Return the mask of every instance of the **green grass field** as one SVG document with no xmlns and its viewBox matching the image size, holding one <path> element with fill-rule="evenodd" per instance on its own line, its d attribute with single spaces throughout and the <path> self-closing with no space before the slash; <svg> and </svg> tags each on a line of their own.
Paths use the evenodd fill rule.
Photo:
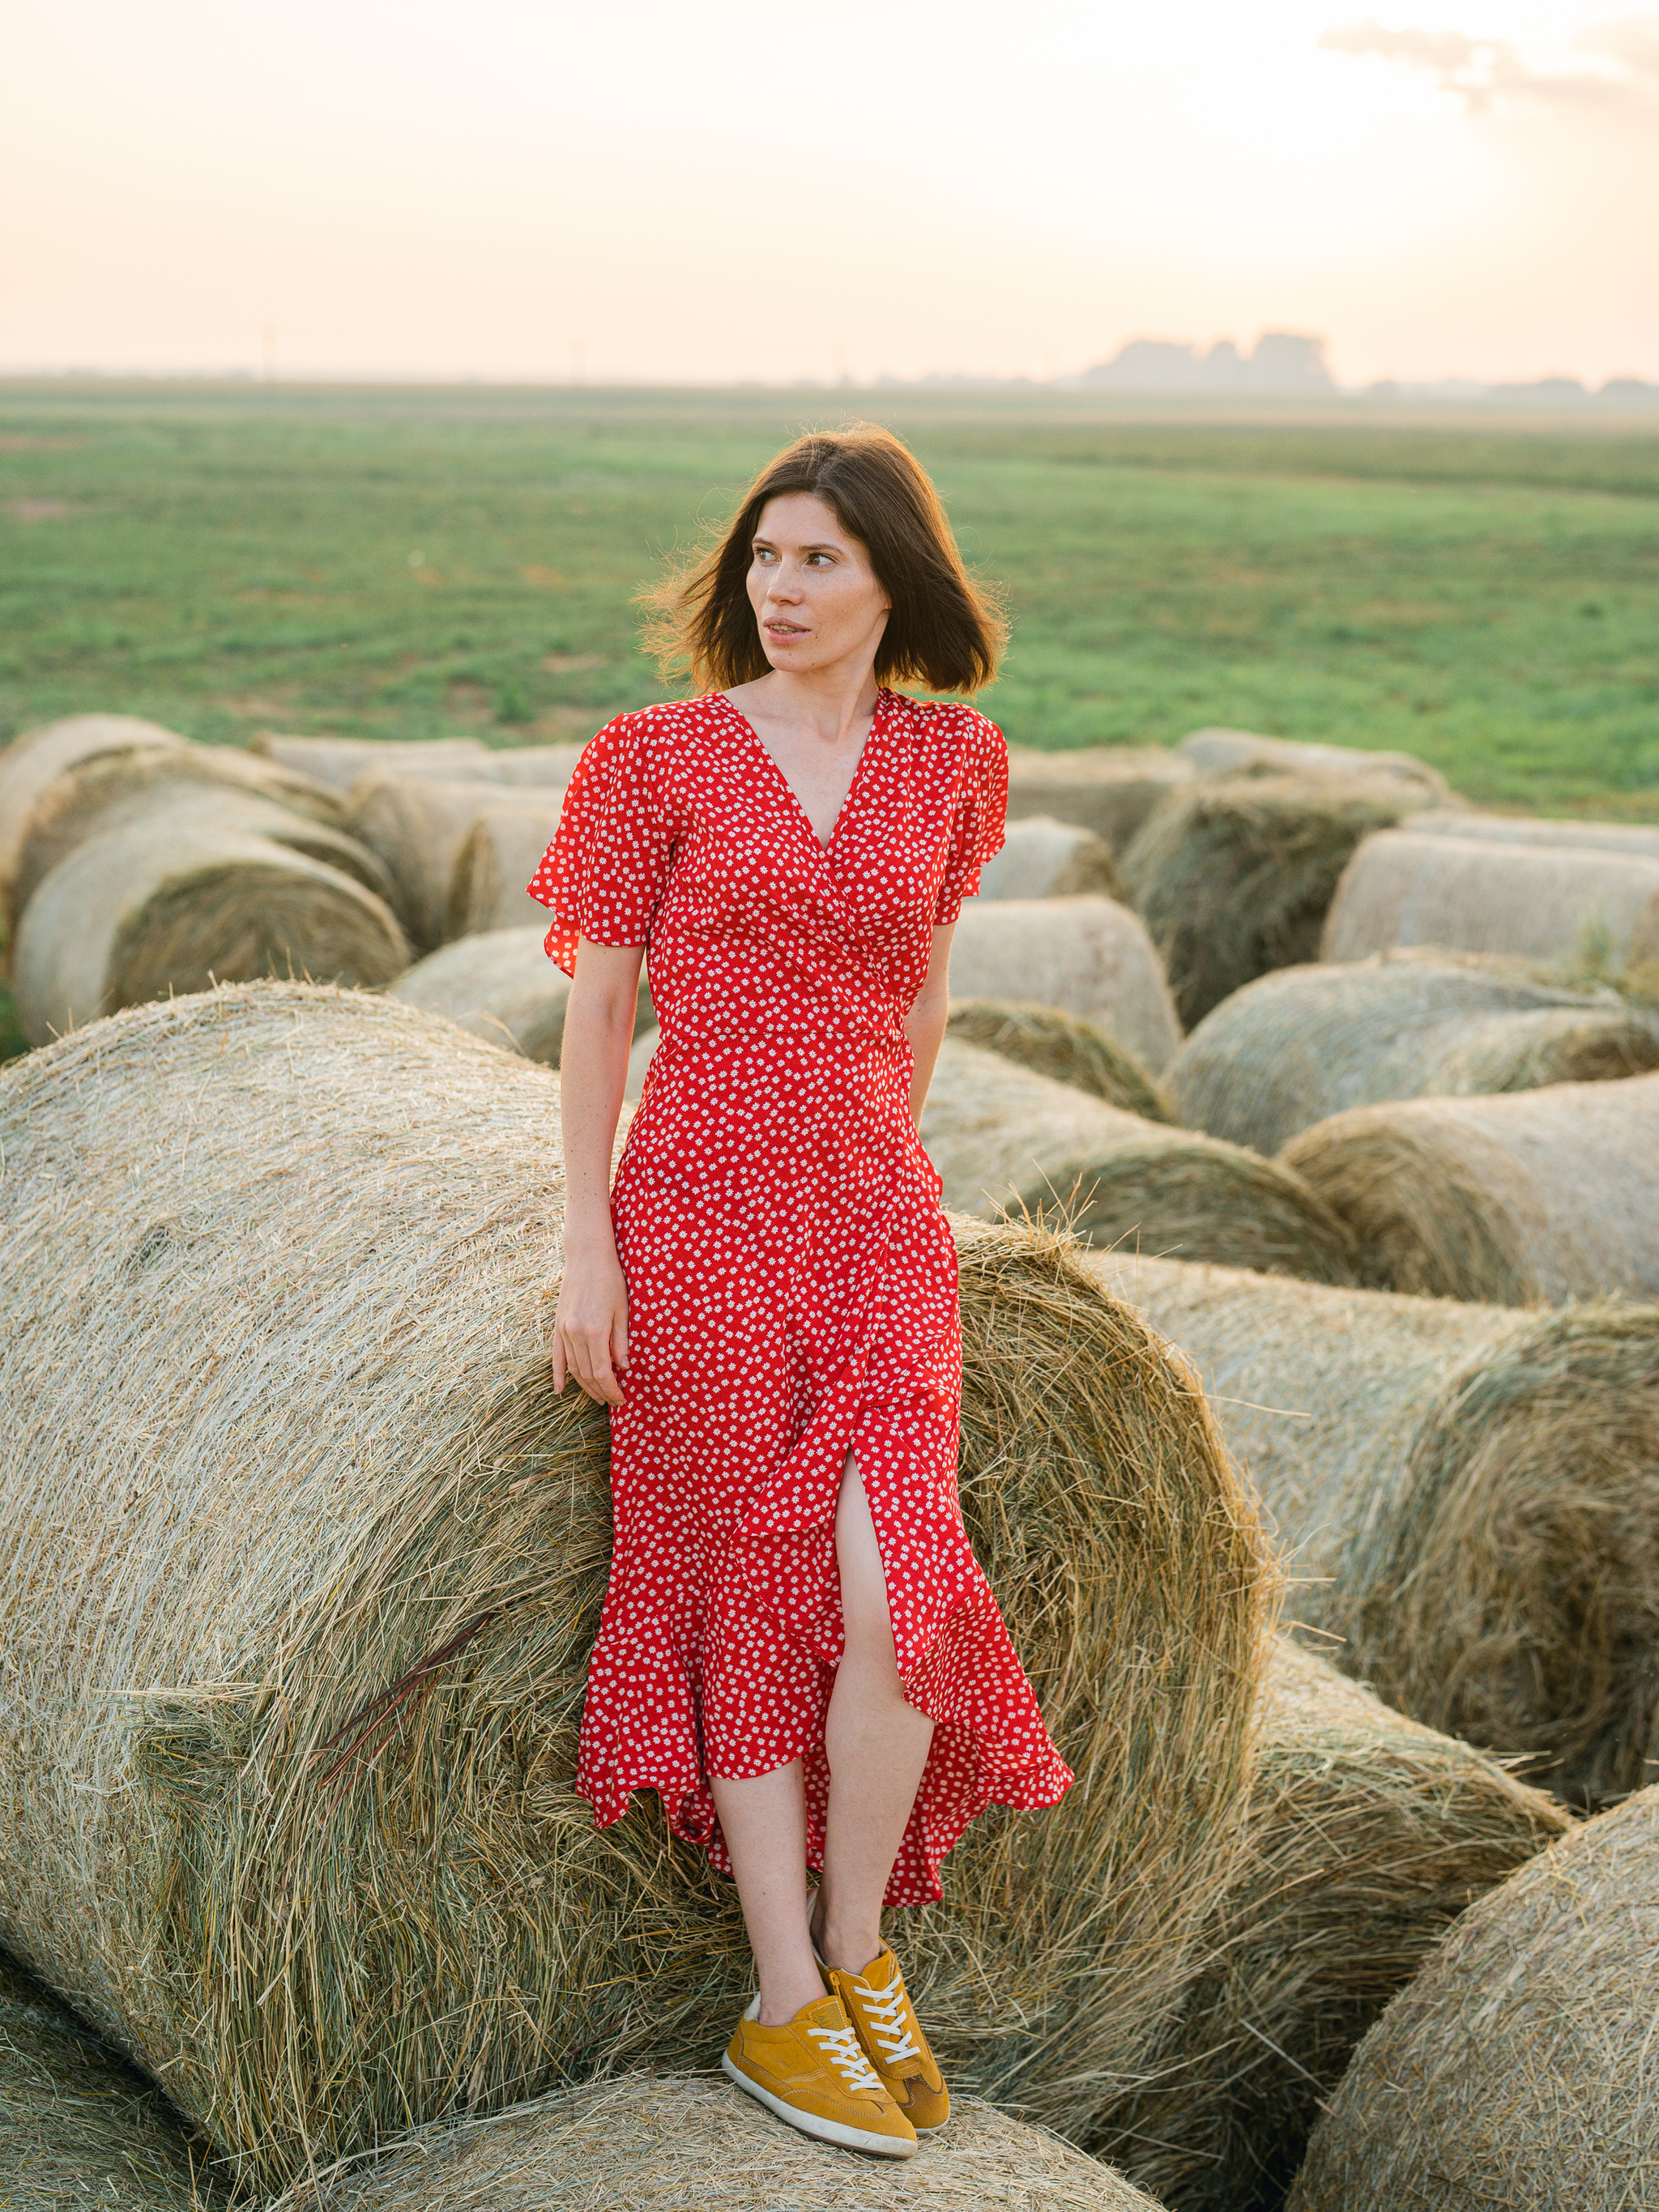
<svg viewBox="0 0 1659 2212">
<path fill-rule="evenodd" d="M 726 514 L 749 473 L 802 423 L 868 412 L 902 432 L 938 478 L 973 564 L 1006 586 L 1015 641 L 988 707 L 1013 740 L 1043 746 L 1170 741 L 1206 722 L 1419 752 L 1475 800 L 1659 819 L 1659 421 L 1416 416 L 1346 404 L 1228 420 L 1081 394 L 380 391 L 110 385 L 0 386 L 0 737 L 78 708 L 137 712 L 205 740 L 241 741 L 260 727 L 416 736 L 470 731 L 505 744 L 586 735 L 614 710 L 661 695 L 664 681 L 638 651 L 634 593 Z"/>
</svg>

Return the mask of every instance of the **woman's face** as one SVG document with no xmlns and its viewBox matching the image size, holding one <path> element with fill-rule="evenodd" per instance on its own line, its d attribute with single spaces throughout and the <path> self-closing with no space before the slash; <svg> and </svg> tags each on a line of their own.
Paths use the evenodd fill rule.
<svg viewBox="0 0 1659 2212">
<path fill-rule="evenodd" d="M 865 546 L 842 527 L 830 507 L 816 495 L 796 493 L 773 498 L 763 507 L 753 541 L 748 588 L 767 659 L 774 669 L 788 673 L 817 673 L 844 662 L 872 666 L 891 605 L 872 569 Z"/>
</svg>

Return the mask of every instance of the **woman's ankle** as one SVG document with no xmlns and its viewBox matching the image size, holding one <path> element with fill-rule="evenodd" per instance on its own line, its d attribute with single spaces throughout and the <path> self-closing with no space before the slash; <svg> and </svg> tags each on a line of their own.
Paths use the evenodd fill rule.
<svg viewBox="0 0 1659 2212">
<path fill-rule="evenodd" d="M 829 1992 L 815 1968 L 809 1980 L 799 1976 L 779 1977 L 772 1983 L 762 1984 L 758 2019 L 761 2026 L 777 2027 L 787 2025 L 805 2008 L 820 2001 Z"/>
<path fill-rule="evenodd" d="M 839 1972 L 860 1974 L 880 1956 L 884 1946 L 878 1922 L 846 1924 L 832 1923 L 823 1905 L 821 1891 L 815 1895 L 809 1924 L 815 1948 L 825 1965 Z"/>
</svg>

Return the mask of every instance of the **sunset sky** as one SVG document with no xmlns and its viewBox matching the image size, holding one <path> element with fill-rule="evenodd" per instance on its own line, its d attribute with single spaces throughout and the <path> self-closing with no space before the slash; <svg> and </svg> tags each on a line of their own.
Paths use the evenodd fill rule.
<svg viewBox="0 0 1659 2212">
<path fill-rule="evenodd" d="M 1341 379 L 1659 375 L 1659 15 L 1610 16 L 1605 7 L 1455 0 L 1372 20 L 1339 0 L 1125 7 L 1048 0 L 641 0 L 579 9 L 542 0 L 0 0 L 0 372 L 68 367 L 447 377 L 677 380 L 1073 373 L 1135 336 L 1249 341 L 1263 327 L 1323 333 Z"/>
</svg>

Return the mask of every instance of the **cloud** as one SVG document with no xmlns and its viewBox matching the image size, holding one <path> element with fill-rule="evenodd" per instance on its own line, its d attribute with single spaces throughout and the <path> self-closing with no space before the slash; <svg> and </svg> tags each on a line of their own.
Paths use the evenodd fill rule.
<svg viewBox="0 0 1659 2212">
<path fill-rule="evenodd" d="M 1647 107 L 1659 100 L 1659 14 L 1621 18 L 1582 29 L 1574 35 L 1571 48 L 1592 59 L 1593 66 L 1540 67 L 1507 40 L 1413 27 L 1391 29 L 1374 21 L 1327 27 L 1317 42 L 1323 50 L 1355 56 L 1377 56 L 1420 70 L 1433 77 L 1438 88 L 1462 97 L 1468 112 L 1479 114 L 1510 103 Z"/>
</svg>

